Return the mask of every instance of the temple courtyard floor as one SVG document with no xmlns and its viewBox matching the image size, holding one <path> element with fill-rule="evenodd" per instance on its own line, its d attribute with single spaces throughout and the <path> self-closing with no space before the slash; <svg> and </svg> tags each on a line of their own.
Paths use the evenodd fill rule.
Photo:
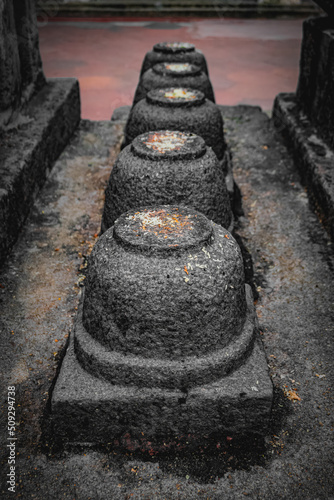
<svg viewBox="0 0 334 500">
<path fill-rule="evenodd" d="M 1 331 L 0 341 L 1 395 L 0 438 L 2 443 L 9 443 L 8 418 L 10 407 L 16 411 L 15 452 L 15 492 L 9 492 L 11 447 L 1 448 L 1 498 L 90 500 L 119 499 L 190 499 L 231 500 L 243 498 L 323 500 L 334 498 L 333 467 L 333 401 L 334 259 L 333 244 L 312 209 L 293 160 L 265 111 L 270 111 L 276 93 L 294 90 L 297 82 L 301 29 L 301 20 L 271 21 L 216 20 L 199 21 L 137 21 L 137 25 L 123 20 L 100 23 L 84 22 L 50 22 L 40 27 L 40 42 L 45 71 L 48 77 L 76 76 L 80 80 L 83 119 L 68 145 L 58 159 L 36 201 L 18 241 L 0 273 Z M 224 120 L 226 139 L 233 155 L 233 174 L 241 190 L 244 213 L 238 220 L 237 230 L 252 257 L 254 269 L 254 282 L 257 293 L 256 308 L 261 336 L 274 389 L 274 398 L 270 428 L 259 436 L 218 436 L 209 428 L 207 436 L 177 436 L 160 446 L 145 440 L 134 442 L 128 434 L 94 447 L 79 443 L 74 446 L 59 442 L 50 427 L 50 400 L 58 371 L 66 349 L 83 288 L 88 257 L 99 235 L 106 183 L 119 151 L 128 108 L 120 110 L 109 120 L 115 109 L 131 103 L 144 53 L 157 41 L 185 38 L 203 50 L 208 60 L 210 74 Z M 15 406 L 8 406 L 8 395 L 14 391 Z"/>
<path fill-rule="evenodd" d="M 302 33 L 302 19 L 255 20 L 217 19 L 127 19 L 79 20 L 40 20 L 40 48 L 46 77 L 75 77 L 79 79 L 82 103 L 82 118 L 94 120 L 108 120 L 116 107 L 131 104 L 139 76 L 142 61 L 146 52 L 157 42 L 183 40 L 193 43 L 207 58 L 210 78 L 212 82 L 217 102 L 225 105 L 248 104 L 261 106 L 263 110 L 270 111 L 275 97 L 279 92 L 293 92 L 297 86 L 300 48 Z"/>
</svg>

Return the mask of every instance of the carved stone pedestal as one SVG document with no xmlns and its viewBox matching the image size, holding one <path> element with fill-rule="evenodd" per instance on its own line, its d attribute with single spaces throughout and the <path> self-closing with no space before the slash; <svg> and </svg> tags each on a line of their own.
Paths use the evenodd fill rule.
<svg viewBox="0 0 334 500">
<path fill-rule="evenodd" d="M 160 206 L 125 213 L 117 220 L 114 226 L 101 236 L 91 254 L 84 295 L 66 354 L 51 398 L 51 419 L 53 432 L 57 439 L 69 442 L 110 443 L 128 433 L 137 440 L 143 436 L 153 442 L 193 433 L 197 441 L 209 434 L 232 435 L 247 433 L 264 433 L 269 423 L 273 393 L 265 356 L 260 346 L 251 290 L 245 283 L 243 265 L 240 249 L 230 233 L 194 210 L 172 206 Z"/>
</svg>

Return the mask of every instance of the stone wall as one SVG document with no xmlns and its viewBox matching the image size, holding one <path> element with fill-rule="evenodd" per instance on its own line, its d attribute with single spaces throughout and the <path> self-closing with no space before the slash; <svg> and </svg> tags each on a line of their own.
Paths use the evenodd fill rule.
<svg viewBox="0 0 334 500">
<path fill-rule="evenodd" d="M 45 181 L 54 162 L 67 144 L 80 120 L 80 99 L 78 82 L 74 79 L 45 79 L 40 55 L 35 0 L 0 0 L 0 268 L 4 263 L 6 258 L 16 241 L 36 196 Z"/>
<path fill-rule="evenodd" d="M 248 5 L 252 4 L 291 5 L 313 5 L 312 0 L 205 0 L 200 2 L 203 4 L 220 6 L 218 5 Z M 72 4 L 76 3 L 87 4 L 92 4 L 92 5 L 100 3 L 109 4 L 113 5 L 122 3 L 136 5 L 151 5 L 157 7 L 157 0 L 127 0 L 123 2 L 119 0 L 63 0 L 58 3 L 65 4 Z M 180 5 L 185 4 L 189 5 L 199 3 L 198 0 L 190 1 L 176 1 L 170 0 L 166 1 L 162 0 L 159 4 L 159 6 L 166 4 L 178 4 Z"/>
<path fill-rule="evenodd" d="M 292 149 L 302 182 L 307 187 L 307 191 L 311 204 L 334 242 L 334 181 L 333 174 L 334 152 L 334 6 L 333 0 L 315 0 L 328 16 L 307 19 L 303 24 L 303 38 L 301 51 L 299 79 L 296 94 L 283 93 L 277 96 L 274 103 L 273 114 L 273 121 L 278 129 Z"/>
<path fill-rule="evenodd" d="M 334 126 L 334 21 L 329 17 L 321 17 L 306 20 L 303 25 L 303 38 L 300 63 L 300 73 L 297 91 L 297 97 L 299 105 L 311 121 L 317 128 L 319 134 L 334 150 L 334 138 L 333 134 Z"/>
<path fill-rule="evenodd" d="M 1 121 L 9 119 L 11 114 L 11 109 L 17 107 L 20 99 L 21 86 L 20 63 L 18 48 L 18 44 L 16 32 L 13 5 L 11 0 L 2 0 L 0 3 L 0 88 L 0 127 Z"/>
<path fill-rule="evenodd" d="M 101 15 L 108 16 L 112 15 L 119 16 L 174 16 L 179 15 L 207 17 L 227 16 L 238 17 L 272 17 L 286 15 L 300 15 L 307 16 L 321 11 L 312 0 L 180 0 L 73 0 L 38 0 L 38 12 L 42 22 L 48 22 L 49 18 L 66 16 L 81 17 Z"/>
<path fill-rule="evenodd" d="M 6 128 L 15 113 L 37 90 L 43 86 L 45 82 L 39 50 L 37 25 L 35 20 L 36 16 L 36 8 L 34 0 L 0 0 L 0 130 Z"/>
</svg>

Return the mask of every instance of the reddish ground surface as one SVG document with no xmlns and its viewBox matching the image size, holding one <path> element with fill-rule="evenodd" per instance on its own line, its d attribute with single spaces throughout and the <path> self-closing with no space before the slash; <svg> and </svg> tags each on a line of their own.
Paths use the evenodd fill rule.
<svg viewBox="0 0 334 500">
<path fill-rule="evenodd" d="M 82 117 L 94 120 L 110 119 L 113 109 L 122 105 L 131 104 L 144 55 L 158 41 L 174 41 L 179 40 L 192 42 L 205 53 L 208 63 L 210 76 L 215 92 L 217 104 L 233 105 L 243 103 L 259 105 L 265 110 L 270 110 L 275 96 L 280 92 L 294 91 L 297 83 L 300 46 L 302 31 L 302 20 L 268 20 L 188 19 L 181 20 L 153 19 L 148 20 L 138 19 L 71 20 L 40 23 L 40 46 L 46 77 L 77 77 L 80 83 L 82 103 Z"/>
</svg>

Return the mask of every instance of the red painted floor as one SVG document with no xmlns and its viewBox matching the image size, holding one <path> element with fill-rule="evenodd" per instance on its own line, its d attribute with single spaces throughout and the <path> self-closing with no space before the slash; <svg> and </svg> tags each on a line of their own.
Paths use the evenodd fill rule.
<svg viewBox="0 0 334 500">
<path fill-rule="evenodd" d="M 297 84 L 300 47 L 302 32 L 302 20 L 239 20 L 215 19 L 191 20 L 187 19 L 172 21 L 164 19 L 130 20 L 124 18 L 120 20 L 82 21 L 50 22 L 40 26 L 40 46 L 46 77 L 75 77 L 79 79 L 82 103 L 82 117 L 94 120 L 110 120 L 113 109 L 123 104 L 131 104 L 144 55 L 157 41 L 176 40 L 189 41 L 204 52 L 208 62 L 210 76 L 215 92 L 217 103 L 231 105 L 243 103 L 259 105 L 265 110 L 270 110 L 275 96 L 280 92 L 294 91 Z"/>
</svg>

